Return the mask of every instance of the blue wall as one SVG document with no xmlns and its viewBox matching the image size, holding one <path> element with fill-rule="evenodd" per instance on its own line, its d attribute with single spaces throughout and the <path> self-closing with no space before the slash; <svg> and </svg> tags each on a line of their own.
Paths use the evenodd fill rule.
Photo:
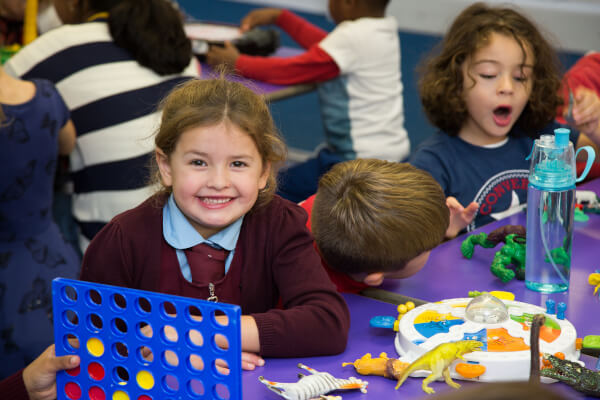
<svg viewBox="0 0 600 400">
<path fill-rule="evenodd" d="M 422 110 L 417 89 L 417 80 L 416 67 L 440 40 L 439 36 L 428 35 L 408 32 L 399 32 L 401 47 L 401 59 L 402 79 L 404 87 L 405 125 L 408 132 L 413 150 L 425 139 L 435 132 L 435 128 L 429 124 Z M 323 132 L 317 93 L 313 92 L 307 94 L 271 103 L 272 114 L 289 147 L 310 151 L 323 141 Z M 187 14 L 201 20 L 224 22 L 238 24 L 242 18 L 255 7 L 251 5 L 221 0 L 178 0 L 179 4 Z M 297 13 L 312 23 L 328 31 L 333 29 L 334 25 L 322 16 L 304 13 Z M 580 54 L 562 53 L 558 55 L 566 69 L 576 61 Z M 286 34 L 281 35 L 283 46 L 297 46 Z"/>
</svg>

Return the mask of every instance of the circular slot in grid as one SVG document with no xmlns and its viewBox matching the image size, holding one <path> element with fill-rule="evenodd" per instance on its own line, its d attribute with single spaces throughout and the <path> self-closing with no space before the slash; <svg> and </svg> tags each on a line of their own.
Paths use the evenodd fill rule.
<svg viewBox="0 0 600 400">
<path fill-rule="evenodd" d="M 136 351 L 136 356 L 137 360 L 140 364 L 145 366 L 154 361 L 154 354 L 151 348 L 147 346 L 140 346 Z"/>
<path fill-rule="evenodd" d="M 62 299 L 64 303 L 69 304 L 71 305 L 76 303 L 78 298 L 78 294 L 76 289 L 74 287 L 70 286 L 64 286 L 62 290 Z"/>
<path fill-rule="evenodd" d="M 229 325 L 229 318 L 225 312 L 221 310 L 217 309 L 216 309 L 211 312 L 211 313 L 213 321 L 219 326 L 220 326 L 224 327 Z"/>
<path fill-rule="evenodd" d="M 102 303 L 102 297 L 99 291 L 98 291 L 94 289 L 91 289 L 87 291 L 86 296 L 86 303 L 91 307 L 99 307 Z"/>
<path fill-rule="evenodd" d="M 143 316 L 147 315 L 152 312 L 152 304 L 150 300 L 144 297 L 138 297 L 136 300 L 136 306 L 135 308 L 137 312 Z"/>
<path fill-rule="evenodd" d="M 197 373 L 204 370 L 204 362 L 201 356 L 197 354 L 193 353 L 187 357 L 187 359 L 186 364 L 188 368 L 189 371 L 193 373 Z"/>
<path fill-rule="evenodd" d="M 168 319 L 172 319 L 176 318 L 177 314 L 177 309 L 175 305 L 171 302 L 169 301 L 165 301 L 161 303 L 160 310 L 160 315 L 165 318 Z"/>
<path fill-rule="evenodd" d="M 86 345 L 89 354 L 95 357 L 100 357 L 104 354 L 105 350 L 104 344 L 101 339 L 94 337 L 92 337 L 87 340 Z"/>
<path fill-rule="evenodd" d="M 179 335 L 177 330 L 174 326 L 170 325 L 164 325 L 161 329 L 161 337 L 165 342 L 170 343 L 175 343 L 179 340 Z"/>
<path fill-rule="evenodd" d="M 105 376 L 105 370 L 103 366 L 99 363 L 97 362 L 91 362 L 88 366 L 88 374 L 90 378 L 96 381 L 101 381 Z"/>
<path fill-rule="evenodd" d="M 115 293 L 111 296 L 110 307 L 116 312 L 122 312 L 126 310 L 127 306 L 127 301 L 125 297 L 119 293 Z"/>
<path fill-rule="evenodd" d="M 93 386 L 88 390 L 88 395 L 90 400 L 106 400 L 106 395 L 102 388 L 101 388 L 97 386 Z"/>
<path fill-rule="evenodd" d="M 112 319 L 111 323 L 111 327 L 114 334 L 118 336 L 122 336 L 126 334 L 128 330 L 128 326 L 126 321 L 119 317 L 117 317 Z"/>
<path fill-rule="evenodd" d="M 79 322 L 79 318 L 77 312 L 73 310 L 69 309 L 63 311 L 62 316 L 63 325 L 68 328 L 74 328 L 78 326 Z"/>
<path fill-rule="evenodd" d="M 225 360 L 220 358 L 216 358 L 212 363 L 213 370 L 220 376 L 227 376 L 231 374 L 229 363 Z"/>
<path fill-rule="evenodd" d="M 172 350 L 167 350 L 162 353 L 161 357 L 163 365 L 166 369 L 170 369 L 171 370 L 176 368 L 179 364 L 179 358 L 177 354 L 177 353 Z"/>
<path fill-rule="evenodd" d="M 203 384 L 202 380 L 196 378 L 192 378 L 188 383 L 187 387 L 188 389 L 189 394 L 194 397 L 195 396 L 204 396 L 205 392 L 204 384 Z"/>
<path fill-rule="evenodd" d="M 71 376 L 74 377 L 78 376 L 80 373 L 80 365 L 79 365 L 76 367 L 71 369 L 65 370 L 66 373 Z"/>
<path fill-rule="evenodd" d="M 136 377 L 136 381 L 139 387 L 145 390 L 149 390 L 153 388 L 155 384 L 154 375 L 153 377 L 152 373 L 146 370 L 141 370 L 137 373 Z"/>
<path fill-rule="evenodd" d="M 185 316 L 188 321 L 193 323 L 197 323 L 202 322 L 203 318 L 203 314 L 200 308 L 194 305 L 191 305 L 186 308 Z"/>
<path fill-rule="evenodd" d="M 215 397 L 221 400 L 229 400 L 231 397 L 230 391 L 228 386 L 222 383 L 219 383 L 214 386 L 214 393 Z"/>
<path fill-rule="evenodd" d="M 144 321 L 140 322 L 136 325 L 136 333 L 139 339 L 146 340 L 150 340 L 153 336 L 153 330 L 152 325 L 147 322 Z"/>
<path fill-rule="evenodd" d="M 128 393 L 122 390 L 118 390 L 113 393 L 112 400 L 130 400 Z"/>
<path fill-rule="evenodd" d="M 187 331 L 186 336 L 186 341 L 190 347 L 195 348 L 202 347 L 204 343 L 204 339 L 202 333 L 199 331 L 195 329 L 191 329 Z"/>
<path fill-rule="evenodd" d="M 130 375 L 128 370 L 124 367 L 120 365 L 113 368 L 112 373 L 113 378 L 114 382 L 118 384 L 119 385 L 125 385 L 129 382 L 130 378 Z"/>
<path fill-rule="evenodd" d="M 229 347 L 229 341 L 226 336 L 220 333 L 213 335 L 213 347 L 218 350 L 222 351 L 226 351 Z"/>
<path fill-rule="evenodd" d="M 71 333 L 68 334 L 63 336 L 63 349 L 67 352 L 72 353 L 76 353 L 80 346 L 79 339 L 80 338 L 76 335 Z"/>
<path fill-rule="evenodd" d="M 175 375 L 171 374 L 167 374 L 163 377 L 162 382 L 163 388 L 166 392 L 170 393 L 174 393 L 178 391 L 179 391 L 179 381 Z"/>
<path fill-rule="evenodd" d="M 118 361 L 124 361 L 128 356 L 129 352 L 128 348 L 126 344 L 122 342 L 115 342 L 112 346 L 112 350 L 113 358 Z"/>
<path fill-rule="evenodd" d="M 89 313 L 86 319 L 87 325 L 88 330 L 93 333 L 97 333 L 101 331 L 103 329 L 104 323 L 102 318 L 99 314 L 93 313 Z"/>
<path fill-rule="evenodd" d="M 64 391 L 65 395 L 67 399 L 73 400 L 77 400 L 81 398 L 82 392 L 80 387 L 77 383 L 73 382 L 68 382 L 65 384 Z"/>
</svg>

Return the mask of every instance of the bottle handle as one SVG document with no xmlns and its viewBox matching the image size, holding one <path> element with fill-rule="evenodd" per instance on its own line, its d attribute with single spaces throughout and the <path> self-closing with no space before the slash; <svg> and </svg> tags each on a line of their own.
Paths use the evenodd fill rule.
<svg viewBox="0 0 600 400">
<path fill-rule="evenodd" d="M 578 149 L 575 154 L 575 158 L 577 158 L 578 153 L 582 150 L 586 150 L 588 154 L 586 165 L 583 171 L 580 176 L 576 180 L 576 182 L 581 182 L 586 177 L 590 170 L 595 159 L 595 153 L 594 149 L 590 146 L 585 146 Z"/>
</svg>

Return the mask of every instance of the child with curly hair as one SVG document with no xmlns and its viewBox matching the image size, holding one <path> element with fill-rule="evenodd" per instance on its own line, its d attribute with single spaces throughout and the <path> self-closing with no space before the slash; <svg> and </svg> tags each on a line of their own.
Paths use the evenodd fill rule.
<svg viewBox="0 0 600 400">
<path fill-rule="evenodd" d="M 442 42 L 440 53 L 425 61 L 419 86 L 423 106 L 430 121 L 442 131 L 425 142 L 410 159 L 412 164 L 429 172 L 441 185 L 447 197 L 447 204 L 451 212 L 450 225 L 445 236 L 453 237 L 466 227 L 469 231 L 479 226 L 504 217 L 523 207 L 526 203 L 529 163 L 526 159 L 532 148 L 533 140 L 542 134 L 551 133 L 559 126 L 554 120 L 557 108 L 562 102 L 559 92 L 560 80 L 558 62 L 554 51 L 535 25 L 526 17 L 512 8 L 475 3 L 462 11 L 454 21 Z M 589 123 L 582 132 L 572 131 L 571 139 L 578 147 L 600 142 L 600 128 Z"/>
</svg>

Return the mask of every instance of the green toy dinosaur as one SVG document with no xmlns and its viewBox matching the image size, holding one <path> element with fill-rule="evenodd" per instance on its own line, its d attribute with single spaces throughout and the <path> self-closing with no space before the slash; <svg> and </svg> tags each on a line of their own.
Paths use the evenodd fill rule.
<svg viewBox="0 0 600 400">
<path fill-rule="evenodd" d="M 479 350 L 483 346 L 482 342 L 474 340 L 465 340 L 456 342 L 442 343 L 420 357 L 408 366 L 400 377 L 396 386 L 396 390 L 400 387 L 409 375 L 416 370 L 428 370 L 432 372 L 422 381 L 422 390 L 429 394 L 435 393 L 434 389 L 428 386 L 430 382 L 443 376 L 446 383 L 453 388 L 458 388 L 461 386 L 453 381 L 450 376 L 449 366 L 456 358 L 464 360 L 463 354 Z"/>
</svg>

